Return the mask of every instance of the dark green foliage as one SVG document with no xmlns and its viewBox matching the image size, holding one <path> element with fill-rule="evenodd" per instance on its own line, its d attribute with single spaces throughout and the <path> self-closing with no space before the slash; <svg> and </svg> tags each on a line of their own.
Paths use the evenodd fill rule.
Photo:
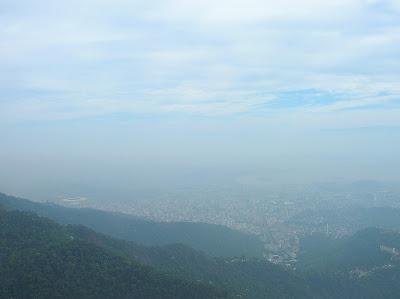
<svg viewBox="0 0 400 299">
<path fill-rule="evenodd" d="M 389 251 L 382 250 L 379 246 L 383 245 L 389 248 L 400 248 L 400 233 L 393 231 L 387 231 L 380 229 L 370 228 L 361 231 L 350 237 L 335 240 L 319 235 L 311 236 L 302 240 L 298 266 L 306 279 L 314 294 L 324 298 L 400 298 L 400 267 L 399 258 Z"/>
<path fill-rule="evenodd" d="M 115 279 L 119 274 L 115 269 L 106 267 L 111 256 L 116 262 L 142 268 L 136 261 L 163 271 L 169 279 L 181 283 L 192 280 L 194 283 L 185 282 L 194 290 L 198 289 L 194 298 L 202 298 L 206 291 L 215 296 L 224 292 L 215 290 L 227 289 L 232 297 L 255 298 L 308 298 L 306 290 L 301 279 L 277 266 L 261 260 L 241 258 L 214 258 L 183 245 L 178 244 L 159 247 L 148 247 L 121 240 L 114 239 L 97 233 L 83 226 L 71 226 L 64 227 L 57 225 L 51 221 L 28 214 L 38 225 L 23 222 L 18 231 L 26 226 L 31 227 L 25 232 L 24 241 L 15 238 L 19 242 L 29 242 L 22 247 L 30 249 L 33 238 L 39 242 L 34 250 L 40 253 L 41 259 L 20 259 L 21 263 L 10 267 L 16 269 L 22 268 L 27 269 L 26 273 L 34 272 L 36 277 L 58 277 L 60 285 L 67 281 L 72 281 L 65 289 L 70 290 L 70 286 L 77 290 L 86 286 L 84 297 L 91 294 L 95 297 L 102 296 L 96 290 L 98 286 L 105 285 L 110 288 L 102 291 L 109 294 L 118 286 Z M 56 272 L 45 272 L 55 267 L 47 263 L 49 256 L 53 256 L 61 261 L 69 261 L 68 266 L 73 268 L 62 273 L 72 273 L 67 276 Z M 22 286 L 35 284 L 35 288 L 46 290 L 49 286 L 18 279 Z M 103 265 L 107 268 L 103 272 L 97 267 L 91 268 L 93 264 Z M 77 294 L 61 293 L 60 297 L 76 296 Z M 86 251 L 76 250 L 75 246 L 92 249 Z M 23 215 L 19 212 L 9 212 L 4 215 Z M 44 238 L 34 238 L 36 232 Z M 123 298 L 123 294 L 119 294 L 117 298 Z M 10 284 L 15 286 L 16 279 Z M 99 273 L 104 273 L 99 277 L 95 276 Z M 4 240 L 11 240 L 8 235 Z M 81 277 L 77 282 L 74 277 Z M 95 256 L 99 260 L 91 260 Z M 124 281 L 122 277 L 116 281 Z M 55 239 L 59 245 L 54 245 Z M 51 285 L 57 285 L 52 280 Z M 156 290 L 158 285 L 153 285 Z M 50 248 L 47 244 L 53 244 Z M 88 280 L 92 277 L 93 281 Z"/>
<path fill-rule="evenodd" d="M 74 235 L 72 231 L 56 224 L 49 220 L 26 213 L 0 211 L 0 298 L 166 298 L 225 298 L 224 293 L 214 288 L 167 276 L 140 264 L 133 260 L 113 253 L 84 239 Z"/>
<path fill-rule="evenodd" d="M 389 250 L 382 250 L 381 245 L 400 249 L 400 236 L 398 232 L 372 228 L 360 231 L 351 237 L 340 239 L 330 239 L 323 235 L 314 235 L 302 240 L 297 271 L 286 270 L 260 259 L 241 257 L 212 257 L 181 244 L 174 244 L 150 247 L 100 234 L 82 225 L 63 226 L 31 214 L 5 210 L 0 208 L 0 298 L 228 298 L 326 298 L 339 299 L 400 298 L 400 265 L 398 256 Z M 43 206 L 29 202 L 17 201 L 12 208 L 28 210 L 38 209 L 43 213 L 56 209 L 60 223 L 64 217 L 71 217 L 70 209 L 49 205 Z M 98 211 L 89 210 L 82 213 L 87 216 Z M 128 216 L 116 215 L 120 219 Z M 13 202 L 14 198 L 4 197 Z"/>
<path fill-rule="evenodd" d="M 165 245 L 175 243 L 182 243 L 205 252 L 210 255 L 227 257 L 244 255 L 250 257 L 262 257 L 264 249 L 263 244 L 257 237 L 233 230 L 223 226 L 201 223 L 169 223 L 153 222 L 140 218 L 118 213 L 105 212 L 91 209 L 80 209 L 68 208 L 52 204 L 35 203 L 30 201 L 9 196 L 0 193 L 0 203 L 10 209 L 14 209 L 34 212 L 41 216 L 47 217 L 63 224 L 80 224 L 91 228 L 98 232 L 106 234 L 113 237 L 131 241 L 147 245 Z"/>
<path fill-rule="evenodd" d="M 394 267 L 392 268 L 382 268 L 376 269 L 366 274 L 366 276 L 357 278 L 353 277 L 349 277 L 348 273 L 344 272 L 335 272 L 335 273 L 327 271 L 323 272 L 313 272 L 305 274 L 308 283 L 312 289 L 313 298 L 326 298 L 339 299 L 343 298 L 356 299 L 395 299 L 399 298 L 400 290 L 400 267 Z"/>
<path fill-rule="evenodd" d="M 312 270 L 325 271 L 329 269 L 331 271 L 336 270 L 340 271 L 345 270 L 350 270 L 356 268 L 362 268 L 366 269 L 391 263 L 392 259 L 392 255 L 380 249 L 381 245 L 393 248 L 400 248 L 400 233 L 393 231 L 387 231 L 380 229 L 370 228 L 358 232 L 351 237 L 340 239 L 331 239 L 319 234 L 307 237 L 302 240 L 300 244 L 300 250 L 298 258 L 298 267 L 304 270 Z"/>
<path fill-rule="evenodd" d="M 180 278 L 185 278 L 195 281 L 230 290 L 232 295 L 247 298 L 309 298 L 310 295 L 303 279 L 279 267 L 268 262 L 256 259 L 247 259 L 242 257 L 232 258 L 214 258 L 180 244 L 171 245 L 160 247 L 147 247 L 124 241 L 112 239 L 108 237 L 97 234 L 87 228 L 81 227 L 70 227 L 74 232 L 74 234 L 84 239 L 88 239 L 102 247 L 106 248 L 111 251 L 116 252 L 123 256 L 133 257 L 143 263 L 149 265 Z"/>
</svg>

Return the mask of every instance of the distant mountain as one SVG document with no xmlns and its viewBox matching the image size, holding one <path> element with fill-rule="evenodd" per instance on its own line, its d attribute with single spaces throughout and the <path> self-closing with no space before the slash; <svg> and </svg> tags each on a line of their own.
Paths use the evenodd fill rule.
<svg viewBox="0 0 400 299">
<path fill-rule="evenodd" d="M 313 294 L 318 294 L 323 298 L 400 298 L 400 233 L 396 231 L 390 231 L 374 228 L 369 228 L 358 232 L 350 237 L 334 240 L 321 235 L 310 236 L 302 240 L 298 257 L 298 267 L 313 290 Z"/>
<path fill-rule="evenodd" d="M 375 228 L 369 228 L 360 231 L 350 237 L 338 239 L 332 239 L 320 234 L 312 235 L 301 240 L 298 258 L 298 267 L 305 269 L 324 270 L 344 270 L 349 271 L 357 268 L 367 270 L 371 268 L 384 266 L 389 264 L 400 265 L 400 251 L 395 251 L 400 249 L 400 233 L 396 231 L 387 230 Z"/>
<path fill-rule="evenodd" d="M 353 218 L 354 228 L 358 230 L 369 227 L 374 227 L 388 229 L 393 229 L 400 230 L 400 209 L 396 208 L 386 207 L 372 207 L 370 208 L 358 209 L 358 211 L 353 212 L 348 210 L 347 214 L 348 218 Z"/>
<path fill-rule="evenodd" d="M 308 210 L 291 218 L 288 223 L 298 226 L 302 226 L 309 229 L 321 227 L 324 227 L 327 222 L 332 229 L 341 227 L 354 232 L 371 227 L 400 230 L 400 209 L 389 207 L 347 207 L 349 208 L 331 209 L 312 211 Z"/>
<path fill-rule="evenodd" d="M 7 208 L 25 211 L 31 211 L 54 220 L 62 224 L 81 224 L 93 229 L 98 232 L 106 234 L 113 237 L 131 241 L 146 245 L 164 245 L 176 243 L 181 243 L 202 251 L 212 256 L 231 257 L 236 256 L 259 257 L 263 256 L 264 248 L 263 243 L 255 236 L 236 231 L 223 226 L 201 223 L 177 222 L 171 223 L 159 222 L 155 222 L 125 214 L 108 212 L 91 209 L 68 208 L 53 204 L 38 203 L 23 199 L 17 198 L 0 193 L 0 203 Z"/>
<path fill-rule="evenodd" d="M 302 279 L 291 273 L 284 270 L 277 266 L 261 260 L 247 260 L 243 258 L 213 258 L 183 245 L 178 244 L 161 247 L 148 247 L 130 242 L 116 239 L 97 233 L 83 226 L 62 226 L 46 218 L 42 218 L 28 212 L 10 211 L 2 209 L 0 216 L 0 298 L 145 298 L 149 299 L 166 298 L 310 298 Z"/>
<path fill-rule="evenodd" d="M 309 298 L 307 287 L 302 279 L 278 266 L 260 259 L 237 257 L 213 257 L 181 244 L 171 244 L 163 246 L 147 246 L 120 239 L 115 239 L 109 236 L 98 233 L 84 226 L 69 225 L 65 228 L 74 240 L 88 243 L 128 260 L 134 260 L 168 274 L 179 280 L 187 280 L 217 288 L 227 290 L 228 294 L 236 298 L 252 298 L 256 299 L 269 298 Z M 43 209 L 52 213 L 57 210 L 57 219 L 65 218 L 64 211 L 68 214 L 76 210 L 50 205 L 43 205 L 24 200 L 4 196 L 0 202 L 15 209 L 32 211 L 36 208 L 44 214 Z M 84 210 L 84 212 L 92 212 L 96 215 L 98 211 Z M 127 217 L 124 215 L 117 215 L 117 217 Z M 99 212 L 101 216 L 104 212 Z"/>
<path fill-rule="evenodd" d="M 99 246 L 109 250 L 139 261 L 144 264 L 151 266 L 182 279 L 188 279 L 224 289 L 229 290 L 232 296 L 240 298 L 310 298 L 310 294 L 304 280 L 293 273 L 266 261 L 258 259 L 234 258 L 218 258 L 212 257 L 181 244 L 175 244 L 159 247 L 148 247 L 121 240 L 116 240 L 106 236 L 97 233 L 82 226 L 70 227 L 74 230 L 74 235 L 79 236 L 85 240 L 90 240 Z"/>
<path fill-rule="evenodd" d="M 147 298 L 237 298 L 260 299 L 268 298 L 355 299 L 391 299 L 400 298 L 400 232 L 374 228 L 364 229 L 349 237 L 334 240 L 321 234 L 315 234 L 301 240 L 297 269 L 285 269 L 261 259 L 241 257 L 213 257 L 182 244 L 148 246 L 102 234 L 82 225 L 61 225 L 28 212 L 15 211 L 38 209 L 42 214 L 48 213 L 59 219 L 74 217 L 92 216 L 96 221 L 107 220 L 103 212 L 92 210 L 77 210 L 51 205 L 45 205 L 2 195 L 0 202 L 8 208 L 0 208 L 0 298 Z M 109 214 L 110 219 L 131 219 L 131 217 L 118 214 Z M 76 216 L 75 211 L 84 213 Z M 145 220 L 132 218 L 140 222 Z"/>
<path fill-rule="evenodd" d="M 185 299 L 190 298 L 228 298 L 226 293 L 211 286 L 180 279 L 165 275 L 151 268 L 142 265 L 133 259 L 123 256 L 99 246 L 87 239 L 82 238 L 74 234 L 73 230 L 59 225 L 50 220 L 45 219 L 29 213 L 14 211 L 0 210 L 0 298 L 34 299 L 49 298 L 134 298 L 150 299 L 179 298 Z"/>
</svg>

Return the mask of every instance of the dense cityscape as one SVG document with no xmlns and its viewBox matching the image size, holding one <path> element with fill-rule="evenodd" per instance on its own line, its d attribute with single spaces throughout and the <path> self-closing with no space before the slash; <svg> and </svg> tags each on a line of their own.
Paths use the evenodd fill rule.
<svg viewBox="0 0 400 299">
<path fill-rule="evenodd" d="M 400 191 L 395 185 L 389 183 L 363 182 L 357 182 L 351 184 L 295 185 L 268 186 L 268 188 L 248 188 L 244 186 L 208 187 L 168 191 L 149 194 L 147 198 L 121 202 L 110 201 L 98 202 L 86 198 L 66 199 L 60 199 L 55 202 L 68 206 L 95 208 L 125 213 L 143 217 L 156 221 L 174 222 L 178 221 L 202 222 L 222 225 L 248 233 L 257 235 L 265 243 L 265 257 L 273 262 L 290 266 L 295 264 L 300 238 L 315 233 L 322 233 L 334 238 L 352 235 L 358 228 L 344 216 L 340 219 L 336 219 L 342 211 L 352 211 L 372 207 L 400 207 Z"/>
</svg>

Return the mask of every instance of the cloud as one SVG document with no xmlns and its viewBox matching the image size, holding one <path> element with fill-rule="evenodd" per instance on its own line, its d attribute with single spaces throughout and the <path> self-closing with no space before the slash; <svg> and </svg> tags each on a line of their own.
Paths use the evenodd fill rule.
<svg viewBox="0 0 400 299">
<path fill-rule="evenodd" d="M 232 0 L 210 1 L 159 0 L 153 1 L 93 1 L 29 1 L 3 1 L 0 11 L 0 66 L 4 71 L 0 77 L 0 114 L 2 118 L 15 121 L 86 118 L 123 112 L 156 115 L 165 113 L 194 114 L 218 117 L 230 115 L 286 115 L 311 109 L 315 114 L 335 113 L 343 109 L 383 109 L 379 115 L 383 117 L 386 104 L 399 101 L 400 34 L 399 1 L 369 0 L 348 0 L 328 1 L 310 0 L 290 1 Z M 296 105 L 284 106 L 288 101 L 288 93 Z"/>
</svg>

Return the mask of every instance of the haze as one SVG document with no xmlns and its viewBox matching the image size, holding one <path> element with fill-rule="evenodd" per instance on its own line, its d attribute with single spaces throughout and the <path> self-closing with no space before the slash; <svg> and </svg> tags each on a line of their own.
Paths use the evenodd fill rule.
<svg viewBox="0 0 400 299">
<path fill-rule="evenodd" d="M 61 197 L 82 196 L 90 199 L 127 200 L 140 197 L 149 192 L 214 185 L 257 185 L 365 180 L 398 181 L 400 162 L 400 2 L 380 0 L 294 1 L 223 0 L 107 1 L 42 1 L 2 0 L 0 7 L 0 191 L 39 200 L 50 200 Z"/>
</svg>

